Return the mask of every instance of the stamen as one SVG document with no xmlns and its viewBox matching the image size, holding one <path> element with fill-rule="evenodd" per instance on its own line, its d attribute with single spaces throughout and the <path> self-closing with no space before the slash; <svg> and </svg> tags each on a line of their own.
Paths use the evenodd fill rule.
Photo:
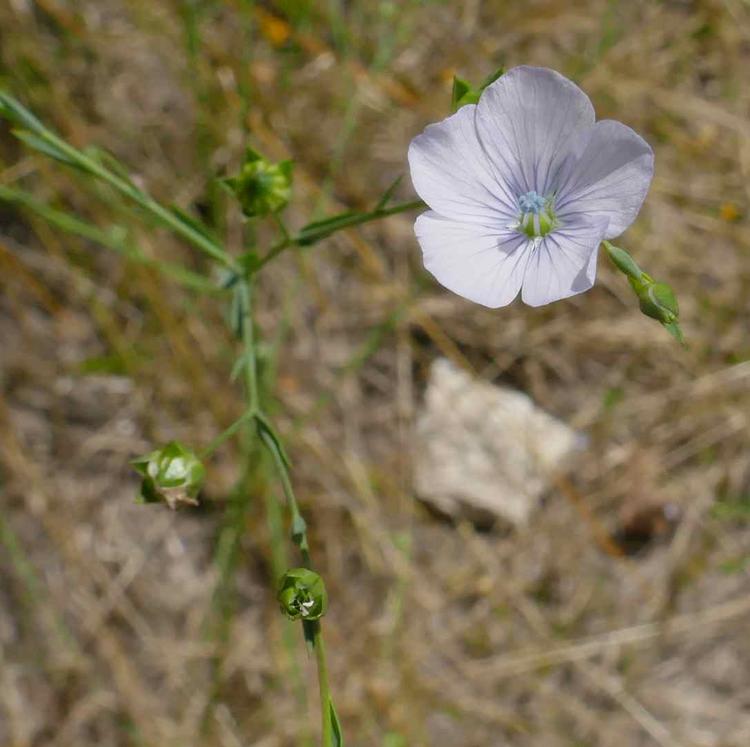
<svg viewBox="0 0 750 747">
<path fill-rule="evenodd" d="M 545 236 L 556 226 L 557 222 L 553 207 L 554 195 L 545 198 L 533 190 L 521 195 L 518 199 L 520 214 L 516 228 L 531 238 L 536 238 Z"/>
</svg>

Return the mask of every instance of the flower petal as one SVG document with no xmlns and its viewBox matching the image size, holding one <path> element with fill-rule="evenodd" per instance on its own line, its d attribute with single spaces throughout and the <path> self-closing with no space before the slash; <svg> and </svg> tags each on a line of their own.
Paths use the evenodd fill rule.
<svg viewBox="0 0 750 747">
<path fill-rule="evenodd" d="M 539 306 L 583 292 L 591 288 L 595 279 L 598 248 L 607 228 L 607 219 L 596 219 L 592 221 L 579 220 L 554 230 L 543 238 L 533 250 L 527 264 L 523 281 L 522 300 L 530 306 Z"/>
<path fill-rule="evenodd" d="M 586 94 L 572 82 L 555 71 L 544 68 L 521 66 L 510 70 L 485 89 L 477 106 L 476 123 L 479 138 L 492 164 L 495 174 L 511 185 L 517 197 L 533 190 L 544 196 L 551 191 L 550 181 L 559 160 L 567 150 L 567 143 L 577 129 L 594 125 L 595 116 L 592 104 Z"/>
<path fill-rule="evenodd" d="M 423 252 L 425 267 L 443 286 L 469 300 L 491 308 L 496 308 L 509 304 L 518 295 L 523 279 L 531 243 L 526 237 L 515 232 L 497 230 L 451 220 L 431 211 L 419 215 L 415 224 L 415 232 Z"/>
<path fill-rule="evenodd" d="M 570 147 L 569 154 L 559 172 L 556 211 L 562 222 L 580 216 L 605 218 L 610 222 L 604 237 L 608 239 L 618 237 L 635 219 L 647 194 L 653 174 L 654 154 L 648 143 L 629 127 L 616 121 L 602 120 L 576 137 Z"/>
<path fill-rule="evenodd" d="M 495 177 L 477 136 L 474 118 L 476 106 L 467 104 L 451 116 L 436 124 L 429 125 L 424 132 L 413 139 L 409 147 L 408 155 L 412 180 L 417 193 L 434 210 L 454 220 L 479 221 L 486 225 L 504 226 L 515 218 L 517 212 L 516 199 L 507 184 Z"/>
</svg>

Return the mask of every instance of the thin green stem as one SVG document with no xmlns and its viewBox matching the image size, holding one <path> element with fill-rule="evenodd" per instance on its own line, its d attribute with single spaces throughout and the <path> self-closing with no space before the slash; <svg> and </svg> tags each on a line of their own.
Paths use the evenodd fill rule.
<svg viewBox="0 0 750 747">
<path fill-rule="evenodd" d="M 253 271 L 257 272 L 291 246 L 304 246 L 311 245 L 343 229 L 363 224 L 408 211 L 425 207 L 425 203 L 421 200 L 414 200 L 387 208 L 381 208 L 365 213 L 344 213 L 337 217 L 311 224 L 293 236 L 285 236 L 269 250 L 267 254 L 258 262 Z"/>
<path fill-rule="evenodd" d="M 260 432 L 261 439 L 273 460 L 282 489 L 291 514 L 293 539 L 300 549 L 304 566 L 313 570 L 309 549 L 305 520 L 301 513 L 291 481 L 285 457 L 280 447 L 278 437 L 270 428 L 269 421 L 265 420 Z"/>
<path fill-rule="evenodd" d="M 108 184 L 121 194 L 127 197 L 163 224 L 188 241 L 205 254 L 226 267 L 236 271 L 236 264 L 221 242 L 211 237 L 208 230 L 194 219 L 182 216 L 163 206 L 139 188 L 127 177 L 125 169 L 107 154 L 101 153 L 96 158 L 71 145 L 48 128 L 32 113 L 10 95 L 0 90 L 0 115 L 19 127 L 14 133 L 19 139 L 30 147 L 65 164 L 78 168 Z M 114 163 L 120 173 L 116 173 L 106 166 L 104 161 Z"/>
<path fill-rule="evenodd" d="M 212 440 L 199 454 L 200 459 L 204 460 L 216 451 L 216 449 L 232 437 L 250 420 L 255 417 L 256 413 L 253 409 L 247 409 L 244 413 L 221 433 Z"/>
<path fill-rule="evenodd" d="M 331 714 L 331 700 L 327 661 L 324 641 L 322 635 L 322 629 L 319 621 L 312 621 L 313 646 L 315 651 L 316 657 L 321 706 L 322 744 L 326 747 L 333 744 L 333 726 Z"/>
<path fill-rule="evenodd" d="M 233 276 L 227 286 L 234 289 L 238 315 L 232 315 L 244 350 L 239 363 L 243 377 L 247 405 L 245 413 L 214 439 L 202 452 L 206 457 L 245 425 L 247 438 L 245 473 L 238 487 L 238 500 L 228 533 L 224 534 L 217 555 L 224 579 L 224 590 L 237 561 L 239 543 L 248 504 L 247 483 L 256 461 L 252 439 L 257 438 L 271 457 L 291 515 L 293 543 L 299 548 L 304 566 L 312 570 L 306 524 L 300 510 L 289 472 L 289 463 L 276 430 L 262 411 L 253 308 L 253 280 L 251 276 L 289 247 L 311 245 L 339 231 L 408 211 L 423 208 L 424 202 L 417 200 L 386 207 L 397 182 L 388 189 L 374 209 L 365 213 L 348 212 L 308 224 L 297 235 L 290 235 L 279 217 L 274 215 L 281 237 L 249 273 L 243 270 L 221 242 L 201 223 L 175 209 L 163 206 L 131 181 L 125 169 L 105 153 L 79 150 L 56 135 L 12 97 L 0 91 L 0 114 L 21 128 L 14 133 L 33 149 L 97 178 L 134 203 L 159 223 L 186 240 L 208 257 L 233 272 Z M 153 262 L 136 248 L 128 248 L 122 239 L 36 201 L 28 195 L 6 188 L 0 198 L 20 203 L 62 229 L 98 242 L 148 263 Z M 320 621 L 303 620 L 303 627 L 306 639 L 315 649 L 320 694 L 323 747 L 333 747 L 340 742 L 340 728 L 331 697 L 326 651 Z M 158 266 L 186 284 L 202 288 L 205 281 L 186 270 L 158 263 Z M 277 554 L 276 563 L 283 562 L 283 557 Z"/>
<path fill-rule="evenodd" d="M 262 443 L 272 458 L 292 519 L 292 538 L 299 548 L 304 566 L 312 569 L 305 521 L 301 514 L 288 469 L 288 463 L 278 435 L 270 422 L 260 409 L 252 300 L 252 279 L 242 279 L 240 288 L 242 311 L 243 364 L 248 402 L 248 413 L 254 414 L 258 434 Z M 333 747 L 333 727 L 331 711 L 331 697 L 326 656 L 321 627 L 318 621 L 305 621 L 305 632 L 315 651 L 318 673 L 321 713 L 322 747 Z M 309 631 L 307 626 L 313 626 Z"/>
<path fill-rule="evenodd" d="M 194 228 L 157 202 L 150 196 L 125 179 L 116 174 L 46 129 L 40 136 L 68 157 L 73 164 L 102 180 L 130 199 L 176 233 L 184 238 L 206 254 L 226 267 L 235 269 L 235 265 L 231 257 L 218 242 L 216 242 L 200 231 Z"/>
<path fill-rule="evenodd" d="M 22 190 L 0 185 L 0 201 L 16 204 L 45 220 L 51 225 L 70 234 L 101 245 L 147 267 L 155 269 L 185 286 L 204 293 L 219 295 L 226 293 L 224 289 L 220 288 L 205 277 L 192 272 L 181 265 L 170 263 L 147 256 L 141 248 L 127 240 L 124 229 L 119 226 L 113 226 L 108 229 L 103 229 L 40 201 Z"/>
<path fill-rule="evenodd" d="M 253 311 L 253 290 L 252 279 L 246 278 L 240 281 L 239 291 L 242 303 L 242 317 L 243 365 L 244 378 L 247 392 L 249 410 L 256 414 L 260 411 L 260 400 L 258 384 L 258 372 Z"/>
</svg>

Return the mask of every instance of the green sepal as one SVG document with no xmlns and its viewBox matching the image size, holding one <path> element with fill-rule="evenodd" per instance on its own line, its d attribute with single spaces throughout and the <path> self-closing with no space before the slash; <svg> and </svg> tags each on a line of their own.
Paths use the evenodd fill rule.
<svg viewBox="0 0 750 747">
<path fill-rule="evenodd" d="M 668 284 L 655 282 L 641 286 L 638 292 L 639 302 L 642 313 L 665 324 L 675 322 L 679 315 L 679 308 L 673 290 Z"/>
<path fill-rule="evenodd" d="M 476 88 L 464 79 L 454 75 L 451 98 L 451 110 L 454 112 L 468 104 L 477 104 L 484 90 L 504 74 L 505 68 L 501 66 L 483 80 L 481 84 Z"/>
<path fill-rule="evenodd" d="M 263 160 L 263 157 L 260 153 L 250 146 L 247 146 L 245 151 L 244 162 L 247 163 L 252 163 Z"/>
<path fill-rule="evenodd" d="M 454 76 L 451 97 L 451 110 L 455 112 L 464 105 L 470 103 L 475 103 L 478 98 L 478 92 L 472 90 L 471 85 L 464 79 Z"/>
<path fill-rule="evenodd" d="M 685 340 L 684 335 L 678 322 L 674 321 L 672 322 L 663 322 L 662 325 L 680 344 L 685 345 Z"/>
</svg>

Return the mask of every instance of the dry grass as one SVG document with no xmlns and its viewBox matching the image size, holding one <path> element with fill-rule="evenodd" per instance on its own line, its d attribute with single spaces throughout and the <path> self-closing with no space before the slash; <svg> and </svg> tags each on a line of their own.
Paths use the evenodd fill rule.
<svg viewBox="0 0 750 747">
<path fill-rule="evenodd" d="M 408 216 L 341 235 L 307 253 L 283 257 L 263 277 L 260 320 L 266 336 L 265 378 L 295 461 L 295 477 L 332 598 L 327 624 L 333 683 L 349 746 L 746 747 L 750 742 L 749 586 L 750 208 L 750 7 L 744 0 L 449 2 L 251 2 L 247 0 L 8 0 L 0 5 L 0 81 L 78 145 L 96 141 L 123 159 L 153 192 L 222 223 L 227 207 L 210 178 L 238 161 L 246 138 L 272 156 L 296 159 L 295 226 L 314 211 L 366 205 L 405 167 L 406 144 L 423 125 L 446 114 L 451 70 L 477 80 L 499 64 L 546 64 L 576 78 L 593 98 L 599 116 L 620 119 L 643 134 L 656 149 L 656 179 L 640 219 L 621 242 L 652 272 L 677 288 L 690 348 L 681 351 L 661 328 L 638 314 L 622 281 L 605 265 L 593 292 L 543 309 L 481 310 L 436 287 L 422 272 Z M 177 513 L 134 505 L 128 458 L 173 435 L 203 444 L 235 418 L 242 402 L 226 375 L 234 354 L 214 302 L 176 288 L 148 270 L 51 229 L 33 216 L 0 205 L 0 745 L 268 747 L 311 744 L 317 728 L 312 664 L 278 613 L 272 594 L 274 485 L 261 469 L 232 497 L 239 455 L 227 447 L 211 463 L 207 500 L 200 511 Z M 411 429 L 429 361 L 444 354 L 489 380 L 510 383 L 591 437 L 591 447 L 524 532 L 484 532 L 428 514 L 410 490 Z M 200 266 L 173 237 L 148 231 L 114 204 L 110 193 L 18 148 L 2 131 L 0 184 L 17 184 L 104 227 L 124 225 L 147 253 Z M 683 512 L 675 533 L 649 539 L 637 555 L 618 557 L 602 537 L 630 531 L 642 511 L 670 501 Z M 236 246 L 238 221 L 230 210 L 225 228 Z"/>
</svg>

